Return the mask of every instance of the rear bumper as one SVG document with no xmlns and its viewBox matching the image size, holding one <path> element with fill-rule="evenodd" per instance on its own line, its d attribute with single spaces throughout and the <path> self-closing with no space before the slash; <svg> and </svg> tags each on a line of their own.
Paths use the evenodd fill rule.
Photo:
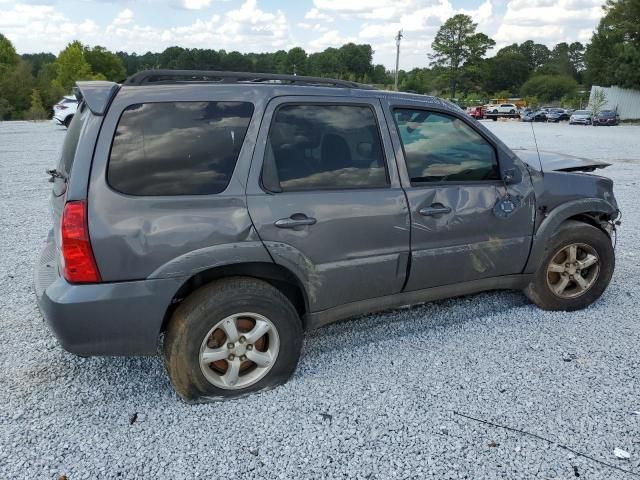
<svg viewBox="0 0 640 480">
<path fill-rule="evenodd" d="M 50 241 L 43 251 L 35 275 L 35 288 L 39 308 L 46 322 L 64 349 L 72 353 L 85 356 L 96 355 L 139 355 L 154 354 L 157 349 L 157 343 L 164 316 L 175 293 L 184 280 L 179 278 L 85 285 L 71 285 L 58 275 L 54 244 Z"/>
</svg>

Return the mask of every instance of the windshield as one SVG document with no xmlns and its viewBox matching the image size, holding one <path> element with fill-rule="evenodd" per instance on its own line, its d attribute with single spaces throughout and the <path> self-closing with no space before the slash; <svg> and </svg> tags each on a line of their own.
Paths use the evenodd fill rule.
<svg viewBox="0 0 640 480">
<path fill-rule="evenodd" d="M 574 111 L 574 115 L 588 115 L 591 113 L 585 110 L 579 110 L 575 112 Z"/>
</svg>

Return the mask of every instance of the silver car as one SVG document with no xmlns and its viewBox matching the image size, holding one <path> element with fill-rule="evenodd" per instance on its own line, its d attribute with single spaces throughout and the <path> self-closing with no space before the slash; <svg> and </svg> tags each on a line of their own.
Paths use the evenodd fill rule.
<svg viewBox="0 0 640 480">
<path fill-rule="evenodd" d="M 592 122 L 592 115 L 590 111 L 584 110 L 577 110 L 572 113 L 569 119 L 569 124 L 577 124 L 590 125 Z"/>
</svg>

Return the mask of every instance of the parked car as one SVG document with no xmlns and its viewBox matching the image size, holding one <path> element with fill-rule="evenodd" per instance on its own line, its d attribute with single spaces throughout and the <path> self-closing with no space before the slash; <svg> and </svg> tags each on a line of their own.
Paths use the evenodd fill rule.
<svg viewBox="0 0 640 480">
<path fill-rule="evenodd" d="M 568 121 L 570 118 L 570 114 L 566 110 L 558 108 L 551 109 L 546 115 L 548 122 L 552 122 L 557 123 L 561 121 Z"/>
<path fill-rule="evenodd" d="M 77 82 L 80 106 L 69 127 L 58 164 L 51 170 L 53 226 L 36 269 L 35 291 L 42 314 L 64 348 L 81 356 L 155 354 L 160 341 L 168 374 L 178 394 L 190 401 L 221 399 L 271 388 L 286 381 L 296 368 L 306 330 L 365 313 L 493 289 L 521 289 L 540 309 L 573 310 L 584 308 L 601 297 L 614 271 L 613 230 L 619 213 L 610 178 L 582 174 L 609 164 L 543 152 L 511 151 L 495 135 L 452 103 L 430 96 L 381 91 L 349 81 L 270 74 L 155 70 L 136 73 L 121 84 L 104 81 Z"/>
<path fill-rule="evenodd" d="M 593 120 L 593 125 L 596 126 L 601 125 L 610 126 L 614 126 L 619 124 L 619 115 L 615 111 L 611 110 L 602 110 Z"/>
<path fill-rule="evenodd" d="M 539 111 L 530 111 L 524 114 L 520 119 L 524 122 L 546 122 L 547 120 L 547 113 L 541 110 L 537 110 Z"/>
<path fill-rule="evenodd" d="M 53 106 L 53 119 L 59 123 L 57 124 L 63 125 L 68 128 L 77 110 L 78 105 L 78 101 L 75 96 L 65 96 L 58 102 Z"/>
<path fill-rule="evenodd" d="M 591 124 L 591 119 L 592 115 L 590 111 L 586 110 L 575 110 L 570 116 L 569 120 L 569 124 L 580 124 L 587 125 Z"/>
<path fill-rule="evenodd" d="M 495 105 L 491 108 L 490 112 L 496 114 L 516 114 L 518 110 L 518 108 L 515 104 L 509 103 L 505 103 L 503 104 Z"/>
<path fill-rule="evenodd" d="M 486 108 L 482 106 L 473 106 L 475 107 L 470 107 L 466 110 L 469 115 L 477 120 L 480 120 L 484 118 L 486 113 Z"/>
</svg>

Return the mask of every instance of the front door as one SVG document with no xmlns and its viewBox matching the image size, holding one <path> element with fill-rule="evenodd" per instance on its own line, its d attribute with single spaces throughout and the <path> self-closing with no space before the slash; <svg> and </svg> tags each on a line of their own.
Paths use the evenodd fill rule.
<svg viewBox="0 0 640 480">
<path fill-rule="evenodd" d="M 384 121 L 380 103 L 377 99 L 352 102 L 339 97 L 281 97 L 268 104 L 257 141 L 247 189 L 247 197 L 250 214 L 259 235 L 275 262 L 295 273 L 306 289 L 311 311 L 318 311 L 351 302 L 383 296 L 399 292 L 405 282 L 410 240 L 409 213 L 404 193 L 400 185 L 388 131 L 379 127 L 379 120 Z"/>
<path fill-rule="evenodd" d="M 411 212 L 412 234 L 410 275 L 406 287 L 408 291 L 518 273 L 522 271 L 528 256 L 532 234 L 535 203 L 528 174 L 524 169 L 515 164 L 508 165 L 510 173 L 517 180 L 507 184 L 501 179 L 506 166 L 499 163 L 513 161 L 499 156 L 499 149 L 469 123 L 448 113 L 410 107 L 396 107 L 388 110 L 397 155 L 405 158 L 399 162 L 400 169 L 406 168 L 402 175 Z"/>
</svg>

